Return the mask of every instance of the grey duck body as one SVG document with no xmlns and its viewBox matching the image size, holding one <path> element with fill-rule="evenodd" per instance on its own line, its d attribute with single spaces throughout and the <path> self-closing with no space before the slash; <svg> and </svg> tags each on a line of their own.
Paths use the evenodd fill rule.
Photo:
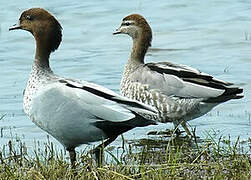
<svg viewBox="0 0 251 180">
<path fill-rule="evenodd" d="M 242 92 L 244 90 L 238 87 L 233 87 L 231 83 L 220 80 L 198 70 L 185 65 L 181 65 L 168 62 L 149 63 L 145 64 L 144 61 L 145 55 L 151 43 L 152 37 L 152 32 L 150 27 L 145 18 L 138 14 L 132 14 L 125 17 L 122 21 L 121 26 L 112 34 L 128 34 L 133 39 L 133 45 L 129 59 L 125 66 L 121 81 L 120 90 L 121 94 L 131 99 L 137 100 L 157 108 L 159 112 L 158 116 L 154 116 L 153 119 L 160 122 L 173 122 L 177 128 L 180 123 L 186 131 L 188 135 L 192 135 L 186 125 L 186 121 L 192 120 L 205 114 L 220 103 L 233 99 L 238 99 L 243 97 Z"/>
</svg>

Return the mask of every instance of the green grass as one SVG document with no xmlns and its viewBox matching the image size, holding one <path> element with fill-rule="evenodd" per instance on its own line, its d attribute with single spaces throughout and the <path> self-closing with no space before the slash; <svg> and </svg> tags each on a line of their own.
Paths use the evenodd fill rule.
<svg viewBox="0 0 251 180">
<path fill-rule="evenodd" d="M 68 154 L 63 150 L 55 150 L 53 143 L 49 141 L 45 144 L 41 144 L 32 149 L 33 153 L 27 153 L 27 149 L 21 141 L 10 140 L 8 144 L 1 146 L 0 157 L 0 179 L 102 179 L 106 180 L 121 179 L 154 179 L 158 180 L 167 179 L 251 179 L 251 159 L 250 154 L 243 152 L 243 146 L 251 148 L 251 139 L 247 142 L 240 142 L 238 138 L 235 142 L 231 142 L 230 137 L 221 137 L 216 140 L 210 133 L 206 139 L 197 139 L 194 141 L 184 138 L 173 138 L 161 137 L 127 142 L 123 142 L 121 147 L 110 147 L 106 149 L 105 156 L 109 156 L 107 163 L 102 167 L 97 167 L 90 154 L 85 150 L 77 154 L 77 165 L 75 170 L 70 169 Z M 123 154 L 117 155 L 116 148 Z"/>
</svg>

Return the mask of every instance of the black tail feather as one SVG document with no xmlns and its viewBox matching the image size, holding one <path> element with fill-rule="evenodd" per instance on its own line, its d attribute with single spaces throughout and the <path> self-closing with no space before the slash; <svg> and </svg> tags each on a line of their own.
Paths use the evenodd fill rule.
<svg viewBox="0 0 251 180">
<path fill-rule="evenodd" d="M 132 129 L 136 127 L 144 127 L 150 125 L 156 125 L 156 123 L 155 121 L 146 119 L 140 115 L 136 114 L 137 113 L 131 112 L 135 114 L 135 118 L 126 121 L 120 122 L 115 122 L 104 120 L 98 121 L 94 123 L 93 123 L 96 127 L 100 129 L 109 137 L 117 136 Z"/>
<path fill-rule="evenodd" d="M 232 87 L 234 88 L 226 88 L 225 91 L 222 95 L 215 97 L 210 98 L 202 102 L 211 103 L 220 103 L 225 102 L 232 99 L 239 99 L 245 97 L 240 93 L 243 93 L 243 89 L 236 87 Z"/>
<path fill-rule="evenodd" d="M 243 89 L 236 87 L 232 88 L 226 88 L 225 92 L 221 95 L 226 96 L 236 95 L 239 94 L 243 92 Z"/>
</svg>

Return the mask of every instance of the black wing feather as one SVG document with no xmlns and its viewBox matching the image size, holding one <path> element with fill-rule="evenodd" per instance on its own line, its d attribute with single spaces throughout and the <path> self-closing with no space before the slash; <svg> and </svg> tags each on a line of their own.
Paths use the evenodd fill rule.
<svg viewBox="0 0 251 180">
<path fill-rule="evenodd" d="M 182 68 L 185 70 L 179 70 L 177 71 L 173 69 L 162 68 L 158 66 L 158 63 L 149 63 L 144 65 L 150 69 L 151 70 L 157 72 L 161 74 L 168 74 L 176 76 L 180 78 L 184 81 L 189 82 L 196 84 L 205 86 L 218 89 L 226 89 L 226 86 L 232 85 L 232 83 L 224 82 L 215 80 L 212 76 L 204 74 L 199 74 L 185 69 L 181 66 L 177 66 L 166 63 L 165 64 L 161 63 L 161 65 L 166 65 L 172 67 L 176 67 L 180 69 Z"/>
<path fill-rule="evenodd" d="M 87 91 L 95 95 L 103 98 L 109 100 L 113 101 L 120 104 L 128 105 L 132 107 L 140 108 L 153 112 L 151 109 L 148 109 L 142 105 L 136 102 L 132 101 L 128 101 L 121 99 L 117 99 L 116 96 L 114 96 L 112 95 L 99 90 L 86 86 L 79 87 L 72 84 L 67 81 L 63 80 L 59 80 L 59 82 L 63 83 L 67 86 L 73 88 L 82 89 Z"/>
<path fill-rule="evenodd" d="M 238 87 L 227 87 L 234 84 L 227 82 L 219 81 L 215 79 L 211 76 L 206 74 L 199 74 L 195 72 L 191 71 L 190 71 L 184 67 L 173 64 L 166 62 L 162 62 L 160 63 L 150 63 L 143 65 L 148 68 L 152 71 L 154 71 L 161 74 L 170 74 L 176 76 L 180 78 L 184 81 L 199 85 L 200 85 L 212 88 L 225 90 L 223 94 L 217 97 L 213 97 L 208 99 L 202 102 L 214 103 L 218 103 L 227 101 L 231 99 L 239 99 L 243 97 L 243 95 L 240 95 L 243 91 L 244 90 Z M 177 70 L 159 67 L 158 64 L 160 65 L 164 65 L 168 67 L 175 68 L 179 68 L 179 70 Z"/>
</svg>

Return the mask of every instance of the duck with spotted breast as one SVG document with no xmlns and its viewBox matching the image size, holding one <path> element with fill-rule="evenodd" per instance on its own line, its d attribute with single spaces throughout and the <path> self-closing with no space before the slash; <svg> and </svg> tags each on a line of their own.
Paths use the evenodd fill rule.
<svg viewBox="0 0 251 180">
<path fill-rule="evenodd" d="M 75 167 L 76 155 L 74 147 L 96 141 L 107 140 L 94 150 L 98 163 L 102 163 L 102 153 L 101 148 L 106 146 L 115 140 L 117 136 L 136 127 L 141 127 L 157 123 L 147 119 L 139 114 L 155 115 L 157 111 L 153 108 L 136 101 L 124 97 L 117 94 L 112 91 L 101 86 L 84 81 L 80 81 L 61 77 L 53 73 L 49 64 L 49 59 L 51 52 L 55 51 L 59 46 L 62 38 L 62 28 L 58 21 L 46 10 L 39 8 L 32 8 L 23 12 L 19 19 L 19 23 L 8 30 L 22 29 L 31 32 L 36 41 L 36 49 L 35 58 L 30 75 L 29 80 L 24 93 L 23 103 L 24 111 L 35 124 L 58 140 L 69 151 L 72 167 Z"/>
<path fill-rule="evenodd" d="M 225 81 L 219 80 L 209 75 L 191 67 L 184 65 L 175 64 L 170 62 L 144 63 L 145 54 L 151 45 L 152 37 L 152 32 L 151 28 L 144 17 L 138 14 L 132 14 L 125 17 L 122 21 L 121 26 L 112 34 L 127 34 L 133 39 L 133 44 L 130 57 L 125 66 L 121 82 L 120 90 L 121 94 L 131 99 L 138 100 L 144 103 L 148 104 L 157 108 L 159 112 L 159 116 L 155 117 L 157 121 L 165 123 L 168 122 L 173 122 L 176 130 L 180 123 L 186 131 L 187 135 L 191 136 L 191 132 L 187 127 L 186 122 L 201 116 L 208 112 L 217 105 L 232 99 L 239 99 L 243 97 L 242 93 L 244 89 L 237 87 L 232 87 L 233 84 Z"/>
</svg>

